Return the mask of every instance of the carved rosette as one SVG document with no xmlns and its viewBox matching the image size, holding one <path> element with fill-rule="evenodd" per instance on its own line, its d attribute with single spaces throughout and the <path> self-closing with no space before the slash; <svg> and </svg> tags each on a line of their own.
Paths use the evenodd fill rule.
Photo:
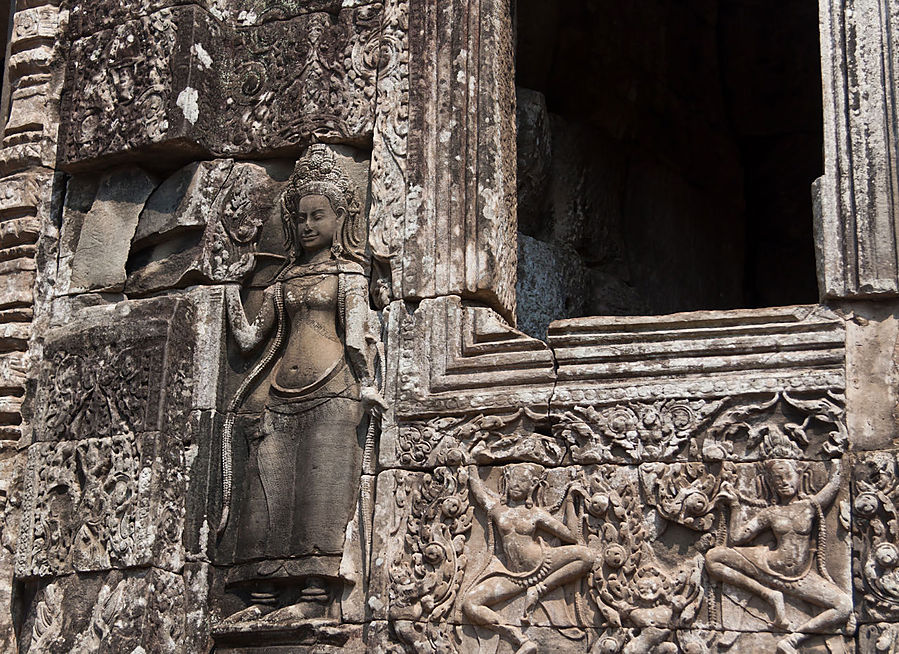
<svg viewBox="0 0 899 654">
<path fill-rule="evenodd" d="M 856 599 L 865 616 L 878 620 L 899 620 L 899 476 L 899 463 L 895 452 L 873 452 L 856 455 L 853 468 L 853 500 L 841 506 L 841 517 L 847 529 L 851 527 L 853 535 L 853 574 Z"/>
</svg>

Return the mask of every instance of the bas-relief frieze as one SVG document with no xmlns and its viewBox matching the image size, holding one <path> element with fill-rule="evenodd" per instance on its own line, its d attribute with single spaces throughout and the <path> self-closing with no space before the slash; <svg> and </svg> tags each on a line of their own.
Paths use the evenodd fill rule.
<svg viewBox="0 0 899 654">
<path fill-rule="evenodd" d="M 841 397 L 832 393 L 807 394 L 800 398 L 778 392 L 772 396 L 614 405 L 593 410 L 590 422 L 561 415 L 554 426 L 547 415 L 525 410 L 505 415 L 438 419 L 400 426 L 396 455 L 402 470 L 381 472 L 376 522 L 386 526 L 376 542 L 371 604 L 377 618 L 390 621 L 389 637 L 410 651 L 470 651 L 505 642 L 518 652 L 544 651 L 548 643 L 565 651 L 644 652 L 807 651 L 843 646 L 845 636 L 854 634 L 847 511 L 851 470 Z M 577 453 L 577 441 L 597 442 L 610 427 L 631 445 L 616 456 Z M 671 434 L 677 449 L 658 448 L 660 434 Z"/>
<path fill-rule="evenodd" d="M 26 578 L 150 565 L 175 570 L 184 563 L 182 536 L 188 468 L 185 459 L 198 434 L 188 426 L 196 405 L 194 394 L 195 322 L 198 303 L 193 299 L 163 298 L 86 311 L 67 325 L 48 331 L 35 396 L 38 400 L 24 478 L 23 511 L 17 547 L 16 576 Z"/>
<path fill-rule="evenodd" d="M 305 13 L 287 20 L 275 20 L 259 26 L 230 27 L 195 5 L 165 8 L 75 40 L 69 60 L 63 116 L 62 158 L 68 165 L 109 155 L 125 156 L 133 150 L 168 142 L 189 160 L 204 151 L 224 156 L 293 148 L 316 139 L 359 144 L 371 142 L 374 119 L 374 101 L 380 53 L 382 6 L 377 3 L 341 9 L 336 16 L 321 12 Z"/>
</svg>

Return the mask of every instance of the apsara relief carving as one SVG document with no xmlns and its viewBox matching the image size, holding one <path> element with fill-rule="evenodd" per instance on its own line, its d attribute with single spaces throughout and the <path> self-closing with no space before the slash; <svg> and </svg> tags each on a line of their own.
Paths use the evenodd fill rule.
<svg viewBox="0 0 899 654">
<path fill-rule="evenodd" d="M 380 331 L 376 314 L 369 308 L 365 216 L 356 187 L 329 146 L 313 145 L 300 160 L 280 195 L 281 218 L 290 259 L 264 290 L 255 317 L 248 320 L 237 285 L 227 287 L 226 294 L 230 331 L 242 352 L 262 348 L 263 354 L 242 380 L 229 403 L 223 429 L 223 508 L 219 532 L 232 528 L 234 566 L 229 573 L 229 588 L 246 598 L 246 606 L 227 617 L 220 628 L 226 633 L 250 629 L 256 620 L 269 625 L 323 617 L 339 618 L 347 587 L 362 583 L 361 570 L 348 570 L 345 561 L 367 554 L 371 525 L 366 522 L 349 537 L 347 529 L 360 511 L 371 513 L 371 490 L 362 473 L 371 474 L 376 435 L 375 417 L 385 407 L 378 388 Z M 264 398 L 259 418 L 243 431 L 249 452 L 241 486 L 233 486 L 232 452 L 235 423 L 255 385 L 262 383 Z"/>
</svg>

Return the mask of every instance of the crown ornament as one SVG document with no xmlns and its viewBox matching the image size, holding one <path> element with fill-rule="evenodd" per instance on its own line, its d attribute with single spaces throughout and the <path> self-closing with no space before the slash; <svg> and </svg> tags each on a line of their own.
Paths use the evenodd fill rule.
<svg viewBox="0 0 899 654">
<path fill-rule="evenodd" d="M 312 144 L 297 162 L 281 196 L 282 220 L 286 244 L 289 249 L 296 249 L 299 243 L 295 222 L 297 209 L 302 198 L 311 195 L 320 195 L 327 198 L 335 212 L 345 212 L 331 250 L 335 257 L 348 259 L 365 265 L 366 234 L 365 221 L 357 196 L 355 186 L 331 149 L 325 144 Z"/>
<path fill-rule="evenodd" d="M 351 215 L 358 213 L 359 208 L 353 183 L 337 160 L 336 156 L 326 144 L 314 144 L 309 147 L 304 155 L 297 163 L 289 181 L 285 196 L 286 201 L 298 202 L 302 197 L 310 195 L 322 195 L 328 197 L 332 202 L 336 201 L 339 206 L 332 207 L 335 211 L 342 207 Z"/>
</svg>

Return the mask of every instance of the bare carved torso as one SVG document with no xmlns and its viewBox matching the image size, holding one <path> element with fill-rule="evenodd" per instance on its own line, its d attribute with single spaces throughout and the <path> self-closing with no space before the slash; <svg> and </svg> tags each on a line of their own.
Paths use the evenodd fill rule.
<svg viewBox="0 0 899 654">
<path fill-rule="evenodd" d="M 501 540 L 509 569 L 514 572 L 523 572 L 532 570 L 543 562 L 543 547 L 535 535 L 538 526 L 537 522 L 541 512 L 537 510 L 523 506 L 517 507 L 505 507 L 501 510 L 494 512 L 494 520 L 501 536 Z"/>
<path fill-rule="evenodd" d="M 771 570 L 789 577 L 793 577 L 803 573 L 808 567 L 811 558 L 810 545 L 810 535 L 814 526 L 815 513 L 809 501 L 798 501 L 790 504 L 771 507 L 762 512 L 762 519 L 766 520 L 777 541 L 777 548 L 766 555 L 767 562 Z"/>
<path fill-rule="evenodd" d="M 318 381 L 344 353 L 344 346 L 337 332 L 336 322 L 338 287 L 338 276 L 332 273 L 321 273 L 307 276 L 291 278 L 284 282 L 284 304 L 290 327 L 287 331 L 287 342 L 283 357 L 279 360 L 275 380 L 276 385 L 286 389 L 299 389 Z"/>
</svg>

